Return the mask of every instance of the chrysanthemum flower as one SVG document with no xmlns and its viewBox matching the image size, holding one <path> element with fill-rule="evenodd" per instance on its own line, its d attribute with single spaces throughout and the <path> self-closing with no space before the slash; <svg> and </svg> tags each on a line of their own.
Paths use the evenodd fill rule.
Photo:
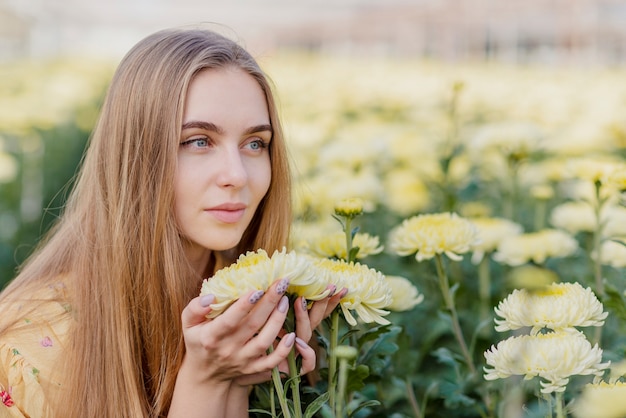
<svg viewBox="0 0 626 418">
<path fill-rule="evenodd" d="M 348 263 L 342 260 L 318 259 L 315 264 L 317 268 L 316 273 L 323 282 L 335 284 L 337 289 L 348 288 L 348 292 L 339 302 L 346 321 L 351 325 L 356 325 L 356 320 L 350 311 L 355 311 L 363 322 L 369 323 L 374 322 L 384 325 L 390 322 L 383 317 L 390 312 L 384 309 L 389 306 L 392 300 L 391 289 L 384 275 L 378 271 L 358 263 Z"/>
<path fill-rule="evenodd" d="M 347 259 L 346 242 L 346 237 L 344 231 L 337 231 L 330 233 L 322 233 L 311 235 L 309 240 L 301 242 L 302 249 L 316 256 L 330 258 L 336 258 Z M 356 257 L 358 260 L 374 254 L 378 254 L 383 251 L 383 246 L 381 245 L 377 236 L 372 236 L 366 233 L 356 233 L 352 241 L 353 247 L 360 247 Z"/>
<path fill-rule="evenodd" d="M 605 265 L 609 265 L 615 268 L 621 268 L 626 267 L 626 243 L 621 240 L 618 242 L 613 240 L 604 241 L 601 245 L 600 258 L 599 262 Z M 598 258 L 595 251 L 591 254 L 594 259 Z"/>
<path fill-rule="evenodd" d="M 469 219 L 477 229 L 479 241 L 472 246 L 473 253 L 472 262 L 477 263 L 481 261 L 485 254 L 495 250 L 503 239 L 507 237 L 521 234 L 524 228 L 519 224 L 504 218 L 497 218 L 481 217 L 479 218 L 473 218 Z"/>
<path fill-rule="evenodd" d="M 569 377 L 575 375 L 599 375 L 608 367 L 609 363 L 602 363 L 602 351 L 597 344 L 592 347 L 590 343 L 580 331 L 572 333 L 552 332 L 544 334 L 511 337 L 490 348 L 484 354 L 488 367 L 484 368 L 486 380 L 493 380 L 521 374 L 526 380 L 538 376 L 546 381 L 541 381 L 541 393 L 563 392 L 569 382 Z"/>
<path fill-rule="evenodd" d="M 476 228 L 470 221 L 453 213 L 424 214 L 405 219 L 401 225 L 393 229 L 389 238 L 390 248 L 399 255 L 407 255 L 415 253 L 417 261 L 433 258 L 437 254 L 444 254 L 453 260 L 457 261 L 462 259 L 461 254 L 468 252 L 472 247 L 478 243 L 478 236 Z"/>
<path fill-rule="evenodd" d="M 384 203 L 390 210 L 402 216 L 406 216 L 426 209 L 431 202 L 431 197 L 429 188 L 416 171 L 408 168 L 395 168 L 385 174 L 383 179 L 385 194 Z"/>
<path fill-rule="evenodd" d="M 590 288 L 584 288 L 578 283 L 554 283 L 542 289 L 531 291 L 525 289 L 515 290 L 495 308 L 495 314 L 503 319 L 494 319 L 497 325 L 495 329 L 500 332 L 518 329 L 524 327 L 532 327 L 531 335 L 536 335 L 542 328 L 548 328 L 553 330 L 574 331 L 575 327 L 598 326 L 603 325 L 608 313 L 603 311 L 603 306 Z"/>
<path fill-rule="evenodd" d="M 208 317 L 213 318 L 221 314 L 224 310 L 245 293 L 253 289 L 266 290 L 275 280 L 285 278 L 291 280 L 287 293 L 295 293 L 291 290 L 316 283 L 315 270 L 311 261 L 308 257 L 298 255 L 294 252 L 287 252 L 285 248 L 281 251 L 275 251 L 270 258 L 265 250 L 260 249 L 255 252 L 248 252 L 244 255 L 242 254 L 235 263 L 216 272 L 214 276 L 203 281 L 200 295 L 214 294 L 216 300 Z M 308 297 L 313 300 L 314 295 Z"/>
<path fill-rule="evenodd" d="M 390 310 L 398 312 L 410 310 L 423 301 L 424 297 L 412 283 L 412 282 L 405 278 L 400 276 L 393 276 L 387 275 L 386 279 L 391 289 L 392 299 L 392 303 L 386 308 Z"/>
<path fill-rule="evenodd" d="M 548 229 L 537 232 L 522 234 L 505 238 L 498 247 L 497 251 L 493 254 L 493 259 L 501 263 L 513 266 L 517 266 L 532 261 L 540 264 L 550 257 L 565 257 L 573 254 L 578 248 L 578 243 L 574 237 L 564 231 Z"/>
<path fill-rule="evenodd" d="M 334 210 L 335 214 L 339 216 L 343 216 L 352 218 L 359 215 L 363 214 L 363 209 L 364 203 L 362 199 L 358 198 L 347 198 L 339 201 L 335 203 Z"/>
<path fill-rule="evenodd" d="M 550 224 L 556 228 L 562 229 L 570 233 L 575 234 L 582 231 L 589 232 L 595 231 L 597 227 L 597 220 L 593 208 L 590 203 L 583 201 L 576 201 L 574 202 L 565 202 L 553 208 L 550 217 Z"/>
<path fill-rule="evenodd" d="M 574 417 L 579 418 L 622 418 L 626 416 L 626 383 L 622 382 L 606 383 L 608 382 L 601 382 L 599 383 L 589 384 L 585 386 L 580 397 L 576 399 L 572 406 L 572 412 Z"/>
</svg>

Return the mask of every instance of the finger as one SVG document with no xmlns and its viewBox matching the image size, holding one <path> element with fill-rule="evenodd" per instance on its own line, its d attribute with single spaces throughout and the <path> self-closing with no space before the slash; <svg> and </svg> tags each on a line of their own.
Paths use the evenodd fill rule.
<svg viewBox="0 0 626 418">
<path fill-rule="evenodd" d="M 283 330 L 284 323 L 289 307 L 289 298 L 285 295 L 283 295 L 280 301 L 270 316 L 260 330 L 256 334 L 241 350 L 241 352 L 244 356 L 255 357 L 263 355 L 267 351 L 269 347 L 273 345 L 279 335 Z M 286 334 L 280 339 L 283 340 L 290 335 Z"/>
<path fill-rule="evenodd" d="M 316 366 L 316 355 L 315 350 L 311 347 L 303 340 L 297 337 L 296 336 L 295 343 L 296 349 L 299 353 L 302 359 L 300 374 L 303 375 L 310 372 L 314 370 Z"/>
<path fill-rule="evenodd" d="M 207 321 L 206 315 L 210 313 L 211 309 L 211 305 L 215 300 L 214 295 L 210 294 L 209 295 L 199 296 L 191 300 L 189 304 L 184 308 L 181 314 L 181 317 L 183 328 L 189 328 L 204 322 Z"/>
<path fill-rule="evenodd" d="M 309 341 L 312 335 L 313 329 L 317 326 L 312 324 L 309 318 L 309 312 L 307 308 L 307 300 L 303 297 L 299 297 L 294 304 L 296 324 L 295 323 L 297 336 L 301 339 L 307 342 Z"/>
<path fill-rule="evenodd" d="M 245 318 L 245 324 L 255 333 L 265 325 L 269 317 L 273 314 L 286 291 L 289 285 L 289 279 L 281 279 L 274 282 L 260 300 L 254 304 L 253 308 Z M 285 321 L 283 316 L 281 324 Z"/>
</svg>

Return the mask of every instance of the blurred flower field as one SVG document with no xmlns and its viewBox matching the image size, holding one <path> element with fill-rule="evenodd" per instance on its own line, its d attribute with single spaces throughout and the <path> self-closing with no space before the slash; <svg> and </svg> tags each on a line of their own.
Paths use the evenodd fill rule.
<svg viewBox="0 0 626 418">
<path fill-rule="evenodd" d="M 522 67 L 483 63 L 446 64 L 402 59 L 340 57 L 287 53 L 259 57 L 276 85 L 295 170 L 295 219 L 291 247 L 318 255 L 341 258 L 341 227 L 332 217 L 335 202 L 347 198 L 362 198 L 365 213 L 353 221 L 359 229 L 353 244 L 363 249 L 361 261 L 391 277 L 407 278 L 420 293 L 407 288 L 393 297 L 405 310 L 385 316 L 392 324 L 381 326 L 362 343 L 347 383 L 355 398 L 377 400 L 357 410 L 348 401 L 346 409 L 358 417 L 626 417 L 623 377 L 626 373 L 626 276 L 626 210 L 623 193 L 626 188 L 626 82 L 620 70 Z M 3 64 L 0 75 L 11 82 L 0 87 L 0 283 L 9 280 L 16 263 L 26 255 L 62 205 L 64 184 L 73 175 L 113 66 L 61 61 L 44 65 Z"/>
</svg>

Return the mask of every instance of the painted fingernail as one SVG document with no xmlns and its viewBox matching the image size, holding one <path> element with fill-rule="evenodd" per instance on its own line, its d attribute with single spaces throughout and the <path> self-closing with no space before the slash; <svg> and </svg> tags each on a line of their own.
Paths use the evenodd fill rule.
<svg viewBox="0 0 626 418">
<path fill-rule="evenodd" d="M 329 284 L 327 287 L 328 290 L 329 288 L 329 293 L 328 297 L 330 297 L 334 295 L 337 289 L 336 285 L 333 284 Z"/>
<path fill-rule="evenodd" d="M 287 311 L 289 307 L 289 300 L 287 296 L 283 296 L 280 301 L 278 305 L 278 311 L 282 313 L 288 312 Z"/>
<path fill-rule="evenodd" d="M 212 294 L 207 294 L 209 295 L 205 295 L 200 298 L 200 303 L 202 307 L 207 307 L 211 305 L 214 301 L 215 300 L 215 296 Z"/>
<path fill-rule="evenodd" d="M 255 304 L 256 303 L 261 299 L 265 292 L 263 290 L 259 290 L 255 292 L 250 296 L 249 301 L 251 304 Z"/>
<path fill-rule="evenodd" d="M 303 340 L 298 337 L 296 337 L 295 340 L 296 344 L 301 347 L 304 348 L 308 348 L 308 344 Z"/>
<path fill-rule="evenodd" d="M 339 294 L 340 298 L 341 298 L 345 297 L 348 293 L 348 289 L 347 288 L 343 288 Z"/>
<path fill-rule="evenodd" d="M 308 309 L 308 305 L 307 301 L 305 297 L 302 297 L 302 305 L 304 310 L 306 311 Z"/>
<path fill-rule="evenodd" d="M 283 278 L 278 284 L 276 287 L 276 291 L 278 294 L 282 294 L 286 292 L 288 288 L 289 284 L 289 279 L 285 278 Z"/>
<path fill-rule="evenodd" d="M 283 339 L 285 342 L 286 347 L 291 347 L 294 343 L 295 340 L 296 342 L 296 338 L 295 333 L 292 332 L 283 337 Z"/>
</svg>

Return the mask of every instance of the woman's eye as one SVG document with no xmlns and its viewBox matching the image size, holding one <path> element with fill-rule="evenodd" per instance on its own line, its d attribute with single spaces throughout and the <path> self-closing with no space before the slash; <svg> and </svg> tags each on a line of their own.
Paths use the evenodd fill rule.
<svg viewBox="0 0 626 418">
<path fill-rule="evenodd" d="M 186 147 L 203 148 L 208 147 L 209 143 L 208 139 L 204 137 L 199 137 L 201 138 L 192 138 L 185 141 L 180 144 L 181 146 Z"/>
<path fill-rule="evenodd" d="M 250 142 L 246 145 L 252 150 L 261 150 L 267 148 L 267 143 L 260 139 L 258 139 Z"/>
</svg>

